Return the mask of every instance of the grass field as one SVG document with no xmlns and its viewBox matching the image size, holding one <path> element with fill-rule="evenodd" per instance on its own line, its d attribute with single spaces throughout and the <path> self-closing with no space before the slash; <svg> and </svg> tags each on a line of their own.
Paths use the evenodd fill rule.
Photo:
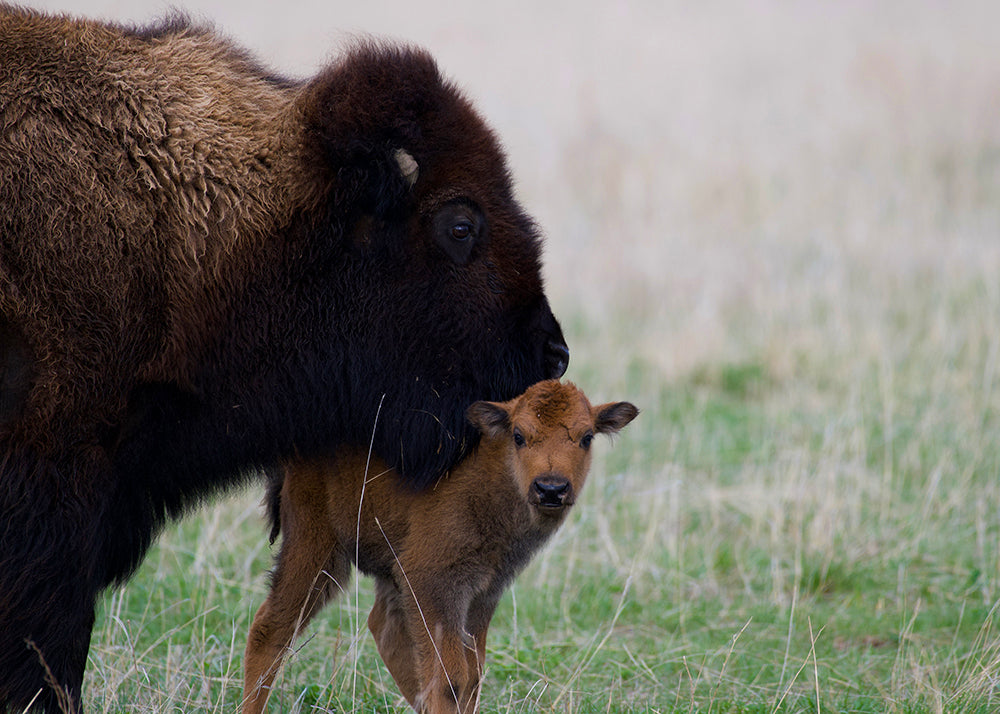
<svg viewBox="0 0 1000 714">
<path fill-rule="evenodd" d="M 480 103 L 508 143 L 522 198 L 547 231 L 547 283 L 573 350 L 569 376 L 598 400 L 630 399 L 644 411 L 613 444 L 600 441 L 588 490 L 568 523 L 504 598 L 490 633 L 484 711 L 629 712 L 987 712 L 1000 710 L 1000 60 L 994 38 L 1000 12 L 988 3 L 765 3 L 635 4 L 516 6 L 517 21 L 485 9 L 483 18 L 373 17 L 361 9 L 314 10 L 326 25 L 390 32 L 429 44 Z M 243 645 L 252 615 L 266 593 L 270 553 L 255 491 L 207 507 L 165 533 L 135 579 L 103 600 L 85 683 L 86 705 L 93 712 L 234 712 L 239 705 Z M 402 702 L 364 627 L 371 587 L 364 579 L 309 630 L 279 681 L 272 711 L 403 711 Z M 254 27 L 229 3 L 203 9 L 274 58 L 308 66 L 324 49 L 303 60 L 289 29 L 262 18 Z"/>
</svg>

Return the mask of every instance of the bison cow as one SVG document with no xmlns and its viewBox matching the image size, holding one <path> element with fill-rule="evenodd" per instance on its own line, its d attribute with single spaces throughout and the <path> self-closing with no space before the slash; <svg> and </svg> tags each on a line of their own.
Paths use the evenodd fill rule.
<svg viewBox="0 0 1000 714">
<path fill-rule="evenodd" d="M 0 6 L 0 710 L 77 710 L 98 594 L 130 576 L 165 522 L 267 465 L 333 454 L 338 446 L 366 444 L 416 490 L 433 482 L 474 445 L 477 435 L 463 415 L 474 400 L 509 400 L 535 381 L 563 374 L 569 354 L 542 287 L 538 231 L 515 199 L 504 156 L 492 132 L 424 51 L 362 41 L 309 81 L 292 81 L 273 74 L 214 31 L 176 16 L 146 28 L 128 28 Z"/>
<path fill-rule="evenodd" d="M 345 449 L 332 459 L 299 463 L 287 469 L 284 479 L 272 483 L 272 519 L 284 534 L 271 591 L 255 617 L 247 643 L 243 714 L 262 713 L 276 673 L 293 638 L 329 599 L 347 588 L 352 563 L 376 578 L 376 600 L 368 619 L 378 650 L 405 698 L 421 714 L 471 714 L 477 711 L 488 626 L 503 590 L 561 523 L 583 487 L 591 462 L 591 442 L 596 434 L 614 434 L 638 416 L 638 410 L 627 401 L 592 406 L 576 385 L 550 380 L 532 386 L 521 396 L 505 403 L 475 402 L 468 410 L 468 418 L 484 435 L 478 447 L 431 490 L 419 494 L 401 485 L 391 470 L 362 450 Z"/>
</svg>

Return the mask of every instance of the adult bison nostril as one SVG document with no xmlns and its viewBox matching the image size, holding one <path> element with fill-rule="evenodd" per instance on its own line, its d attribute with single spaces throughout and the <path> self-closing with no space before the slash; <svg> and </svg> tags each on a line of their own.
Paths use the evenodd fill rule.
<svg viewBox="0 0 1000 714">
<path fill-rule="evenodd" d="M 570 482 L 566 479 L 561 477 L 545 477 L 535 479 L 532 485 L 533 494 L 538 506 L 542 508 L 561 508 L 567 505 L 571 490 Z"/>
<path fill-rule="evenodd" d="M 557 379 L 563 376 L 568 368 L 569 356 L 568 346 L 560 340 L 550 339 L 547 344 L 546 357 L 546 365 L 550 378 Z"/>
</svg>

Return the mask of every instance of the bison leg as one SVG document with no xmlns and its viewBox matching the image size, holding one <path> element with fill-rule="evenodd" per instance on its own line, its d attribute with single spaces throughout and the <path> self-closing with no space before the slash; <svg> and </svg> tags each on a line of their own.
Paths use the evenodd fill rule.
<svg viewBox="0 0 1000 714">
<path fill-rule="evenodd" d="M 368 618 L 368 626 L 374 637 L 379 653 L 402 694 L 415 709 L 419 692 L 419 681 L 416 669 L 416 651 L 407 626 L 405 609 L 403 605 L 403 595 L 391 579 L 376 578 L 376 600 Z"/>
<path fill-rule="evenodd" d="M 464 596 L 458 579 L 437 573 L 422 577 L 410 570 L 408 585 L 413 586 L 410 595 L 405 598 L 406 626 L 414 642 L 415 666 L 419 687 L 414 708 L 422 714 L 470 714 L 478 710 L 479 669 L 476 665 L 476 644 L 471 634 L 466 631 L 469 598 Z"/>
<path fill-rule="evenodd" d="M 323 485 L 300 482 L 290 470 L 282 493 L 281 508 L 283 539 L 269 595 L 256 614 L 250 630 L 245 654 L 243 713 L 256 714 L 263 712 L 276 674 L 291 642 L 328 600 L 346 588 L 350 575 L 350 561 L 339 545 L 327 519 L 324 497 L 311 489 Z"/>
<path fill-rule="evenodd" d="M 70 714 L 80 711 L 81 688 L 94 619 L 94 598 L 72 592 L 75 582 L 42 596 L 43 586 L 33 591 L 44 598 L 33 603 L 45 602 L 45 611 L 24 617 L 4 618 L 5 625 L 0 640 L 0 672 L 0 711 L 42 711 L 51 714 Z M 4 588 L 0 597 L 8 601 L 8 592 Z M 9 629 L 10 619 L 18 620 Z M 66 570 L 61 577 L 71 577 Z"/>
<path fill-rule="evenodd" d="M 468 686 L 468 698 L 464 703 L 461 711 L 472 713 L 478 711 L 478 706 L 483 672 L 485 667 L 486 655 L 486 641 L 489 625 L 498 602 L 495 596 L 475 598 L 469 609 L 466 625 L 472 645 L 466 648 L 467 668 L 470 678 Z"/>
<path fill-rule="evenodd" d="M 62 504 L 54 487 L 39 489 L 41 466 L 22 475 L 7 469 L 0 476 L 0 559 L 0 711 L 43 711 L 53 713 L 79 711 L 81 689 L 94 618 L 96 597 L 104 584 L 103 571 L 97 566 L 100 555 L 99 510 L 69 496 Z"/>
</svg>

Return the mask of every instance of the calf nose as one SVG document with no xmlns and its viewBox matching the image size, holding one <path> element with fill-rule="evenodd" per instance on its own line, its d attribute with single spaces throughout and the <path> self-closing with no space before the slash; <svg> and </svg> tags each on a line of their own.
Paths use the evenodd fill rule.
<svg viewBox="0 0 1000 714">
<path fill-rule="evenodd" d="M 560 508 L 571 504 L 569 500 L 572 490 L 569 480 L 560 476 L 545 476 L 534 479 L 532 486 L 532 492 L 538 506 L 544 508 Z"/>
</svg>

